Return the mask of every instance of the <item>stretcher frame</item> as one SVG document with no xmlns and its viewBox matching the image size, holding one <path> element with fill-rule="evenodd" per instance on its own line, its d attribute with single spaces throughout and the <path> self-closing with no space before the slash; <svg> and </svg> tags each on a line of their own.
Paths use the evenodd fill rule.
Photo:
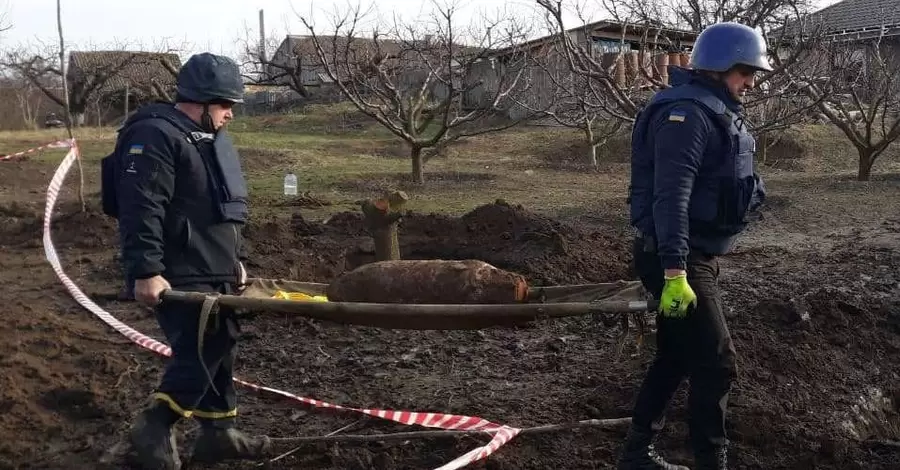
<svg viewBox="0 0 900 470">
<path fill-rule="evenodd" d="M 249 279 L 248 287 L 238 295 L 230 295 L 168 290 L 162 296 L 163 302 L 182 302 L 204 304 L 204 312 L 214 311 L 223 306 L 243 311 L 294 314 L 314 319 L 352 325 L 392 329 L 435 330 L 468 330 L 495 327 L 514 327 L 541 320 L 586 315 L 601 315 L 613 321 L 622 315 L 656 311 L 658 303 L 647 296 L 639 281 L 530 287 L 527 302 L 510 304 L 415 304 L 301 301 L 272 298 L 276 291 L 297 292 L 313 296 L 325 294 L 328 284 L 275 279 Z"/>
</svg>

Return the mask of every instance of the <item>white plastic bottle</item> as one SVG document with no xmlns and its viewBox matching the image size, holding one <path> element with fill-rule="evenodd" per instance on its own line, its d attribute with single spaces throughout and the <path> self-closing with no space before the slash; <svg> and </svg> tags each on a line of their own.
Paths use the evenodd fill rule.
<svg viewBox="0 0 900 470">
<path fill-rule="evenodd" d="M 290 172 L 284 177 L 284 194 L 291 196 L 298 194 L 298 181 L 296 175 Z"/>
</svg>

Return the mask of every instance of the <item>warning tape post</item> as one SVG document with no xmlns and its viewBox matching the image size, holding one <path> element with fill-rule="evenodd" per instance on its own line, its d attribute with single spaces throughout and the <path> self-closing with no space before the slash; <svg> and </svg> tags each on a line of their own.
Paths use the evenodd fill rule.
<svg viewBox="0 0 900 470">
<path fill-rule="evenodd" d="M 289 392 L 244 381 L 235 377 L 236 383 L 265 395 L 276 396 L 315 407 L 350 411 L 384 419 L 407 425 L 415 425 L 446 430 L 471 431 L 482 431 L 492 433 L 492 439 L 485 445 L 474 449 L 434 470 L 456 470 L 488 457 L 520 433 L 521 429 L 499 424 L 477 417 L 428 412 L 403 411 L 347 407 L 300 396 Z M 70 149 L 57 169 L 47 189 L 45 211 L 43 223 L 43 242 L 46 258 L 62 283 L 77 302 L 108 325 L 139 346 L 163 356 L 172 355 L 168 346 L 128 326 L 103 309 L 86 296 L 64 271 L 57 252 L 52 242 L 51 229 L 53 211 L 63 183 L 69 170 L 78 157 L 78 148 L 74 139 L 53 143 L 13 155 L 21 155 L 53 146 L 66 147 Z"/>
</svg>

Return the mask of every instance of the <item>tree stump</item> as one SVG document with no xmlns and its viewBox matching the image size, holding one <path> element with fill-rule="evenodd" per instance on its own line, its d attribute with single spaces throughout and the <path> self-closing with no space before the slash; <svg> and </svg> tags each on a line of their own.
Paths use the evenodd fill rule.
<svg viewBox="0 0 900 470">
<path fill-rule="evenodd" d="M 361 207 L 366 225 L 373 238 L 375 250 L 376 261 L 400 260 L 398 229 L 399 222 L 402 216 L 401 212 L 406 202 L 410 199 L 404 191 L 394 191 L 385 194 L 380 198 L 367 200 L 362 203 Z"/>
</svg>

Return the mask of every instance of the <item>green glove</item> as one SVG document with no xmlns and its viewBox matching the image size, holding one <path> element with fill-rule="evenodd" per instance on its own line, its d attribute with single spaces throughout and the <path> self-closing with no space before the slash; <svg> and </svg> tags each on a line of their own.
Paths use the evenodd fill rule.
<svg viewBox="0 0 900 470">
<path fill-rule="evenodd" d="M 669 318 L 684 318 L 687 314 L 689 306 L 696 306 L 697 301 L 697 297 L 693 290 L 687 282 L 686 274 L 682 274 L 675 276 L 665 277 L 665 284 L 661 295 L 659 307 L 664 317 Z"/>
</svg>

